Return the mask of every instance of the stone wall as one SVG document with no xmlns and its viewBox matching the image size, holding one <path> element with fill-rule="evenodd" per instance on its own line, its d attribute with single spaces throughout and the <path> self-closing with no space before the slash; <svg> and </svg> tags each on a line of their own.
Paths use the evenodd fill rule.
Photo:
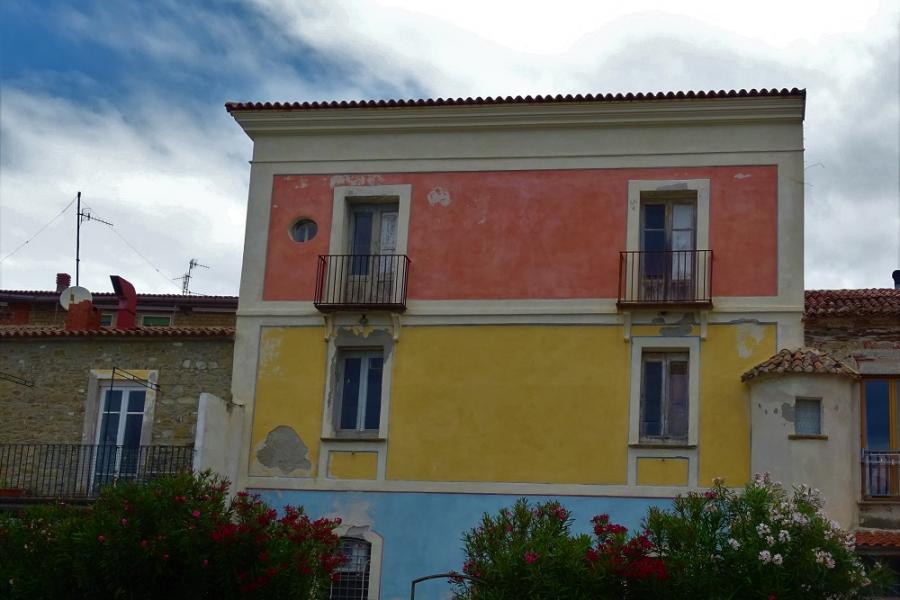
<svg viewBox="0 0 900 600">
<path fill-rule="evenodd" d="M 835 357 L 843 360 L 864 374 L 900 375 L 900 319 L 895 315 L 885 316 L 855 317 L 825 317 L 807 318 L 805 322 L 805 333 L 806 345 L 826 351 Z"/>
<path fill-rule="evenodd" d="M 230 401 L 233 340 L 229 337 L 166 337 L 162 338 L 77 336 L 69 338 L 6 338 L 0 341 L 0 372 L 14 375 L 35 382 L 31 388 L 0 380 L 0 443 L 81 443 L 91 369 L 110 370 L 114 367 L 130 370 L 158 370 L 158 383 L 151 444 L 193 445 L 199 396 L 203 391 Z"/>
</svg>

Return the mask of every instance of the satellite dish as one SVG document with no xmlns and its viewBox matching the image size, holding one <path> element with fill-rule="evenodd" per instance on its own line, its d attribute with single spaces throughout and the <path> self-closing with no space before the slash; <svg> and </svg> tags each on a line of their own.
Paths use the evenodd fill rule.
<svg viewBox="0 0 900 600">
<path fill-rule="evenodd" d="M 63 309 L 67 310 L 71 304 L 76 304 L 85 301 L 92 302 L 92 295 L 88 289 L 78 286 L 72 286 L 63 291 L 60 296 L 60 304 Z"/>
</svg>

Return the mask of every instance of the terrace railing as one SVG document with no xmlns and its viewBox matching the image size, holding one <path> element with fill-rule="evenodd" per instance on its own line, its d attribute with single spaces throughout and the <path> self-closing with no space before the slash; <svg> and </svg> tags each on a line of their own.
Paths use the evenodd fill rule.
<svg viewBox="0 0 900 600">
<path fill-rule="evenodd" d="M 321 311 L 378 309 L 400 312 L 406 310 L 406 301 L 408 274 L 410 259 L 405 255 L 354 255 L 324 255 L 319 257 L 314 305 Z"/>
<path fill-rule="evenodd" d="M 103 486 L 125 480 L 143 482 L 164 474 L 169 474 L 192 468 L 194 451 L 193 446 L 134 446 L 55 444 L 0 444 L 0 495 L 28 499 L 93 499 Z"/>
<path fill-rule="evenodd" d="M 712 302 L 712 264 L 713 256 L 711 250 L 681 250 L 677 251 L 632 251 L 620 252 L 618 305 L 622 306 L 645 305 L 649 306 L 668 305 L 690 305 L 709 306 Z"/>
<path fill-rule="evenodd" d="M 882 451 L 862 450 L 862 470 L 863 497 L 868 499 L 887 498 L 900 498 L 900 451 Z"/>
</svg>

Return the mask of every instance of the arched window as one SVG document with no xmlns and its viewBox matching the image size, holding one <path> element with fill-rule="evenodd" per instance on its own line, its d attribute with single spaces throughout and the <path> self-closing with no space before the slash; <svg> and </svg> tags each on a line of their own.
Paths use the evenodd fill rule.
<svg viewBox="0 0 900 600">
<path fill-rule="evenodd" d="M 371 552 L 371 544 L 363 539 L 348 537 L 341 538 L 340 551 L 348 560 L 336 570 L 339 579 L 331 584 L 330 600 L 369 600 L 369 587 Z"/>
</svg>

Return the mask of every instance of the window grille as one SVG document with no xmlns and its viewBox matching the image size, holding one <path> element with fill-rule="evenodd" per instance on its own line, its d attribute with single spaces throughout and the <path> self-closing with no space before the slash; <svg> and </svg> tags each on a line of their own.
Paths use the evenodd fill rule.
<svg viewBox="0 0 900 600">
<path fill-rule="evenodd" d="M 332 583 L 330 600 L 368 600 L 371 551 L 371 544 L 362 539 L 352 538 L 341 538 L 340 551 L 348 560 L 336 570 L 338 579 Z"/>
</svg>

